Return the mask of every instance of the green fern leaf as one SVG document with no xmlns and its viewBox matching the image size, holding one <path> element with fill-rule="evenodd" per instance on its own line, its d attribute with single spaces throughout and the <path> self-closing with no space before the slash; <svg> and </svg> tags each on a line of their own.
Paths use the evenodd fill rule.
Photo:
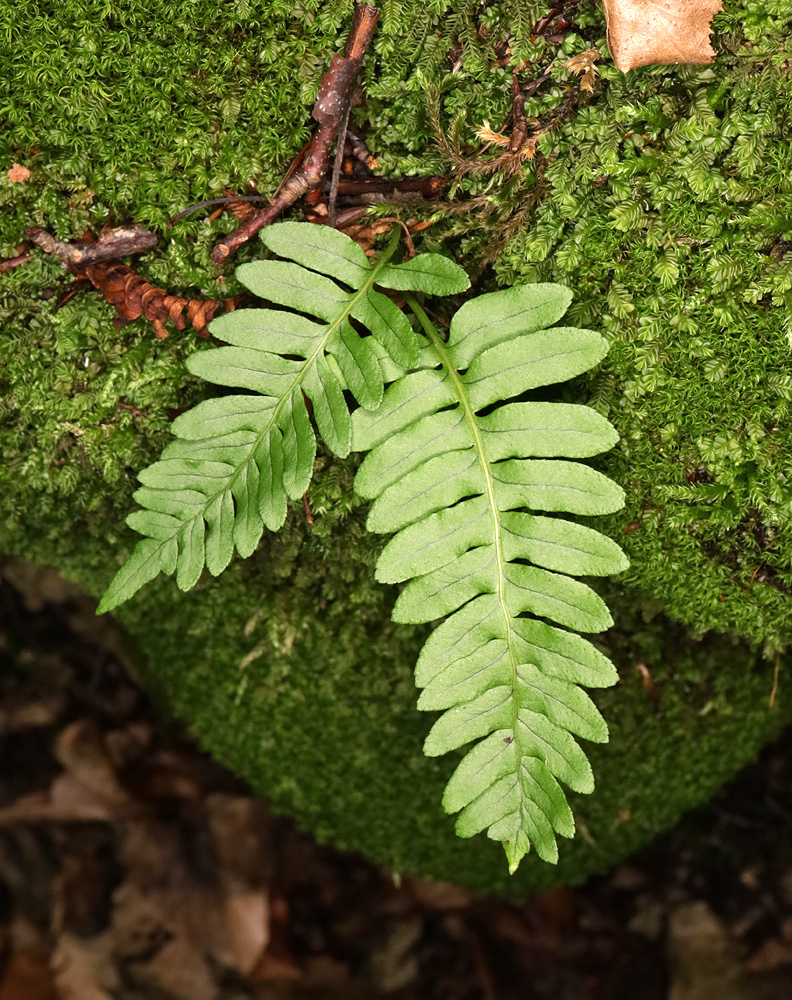
<svg viewBox="0 0 792 1000">
<path fill-rule="evenodd" d="M 350 453 L 351 420 L 344 392 L 347 388 L 363 408 L 376 409 L 383 396 L 383 372 L 394 374 L 418 360 L 418 337 L 399 308 L 374 286 L 414 289 L 425 287 L 462 290 L 469 281 L 460 267 L 438 255 L 429 254 L 400 265 L 388 264 L 399 240 L 396 232 L 386 252 L 373 264 L 351 239 L 325 226 L 283 222 L 264 231 L 261 238 L 267 247 L 284 259 L 241 264 L 236 275 L 253 293 L 282 308 L 236 310 L 211 322 L 212 335 L 227 345 L 191 355 L 186 362 L 189 371 L 219 386 L 247 389 L 259 395 L 232 395 L 206 400 L 176 419 L 171 427 L 176 440 L 167 446 L 160 460 L 139 473 L 141 488 L 133 495 L 143 509 L 130 515 L 129 526 L 145 536 L 107 589 L 98 610 L 101 614 L 126 600 L 159 573 L 176 573 L 177 585 L 185 591 L 195 585 L 205 565 L 214 576 L 226 569 L 235 548 L 244 558 L 254 551 L 265 527 L 276 531 L 285 521 L 288 500 L 301 498 L 311 479 L 317 444 L 305 400 L 311 399 L 315 424 L 330 450 L 342 457 Z"/>
<path fill-rule="evenodd" d="M 368 452 L 354 481 L 357 493 L 374 500 L 368 521 L 370 531 L 394 533 L 377 562 L 377 579 L 387 583 L 406 583 L 392 613 L 396 621 L 419 623 L 445 618 L 427 640 L 415 669 L 422 710 L 445 710 L 424 743 L 427 755 L 440 755 L 475 741 L 448 784 L 442 803 L 448 812 L 459 812 L 456 831 L 465 838 L 483 830 L 503 843 L 512 872 L 533 843 L 540 858 L 557 861 L 556 835 L 572 837 L 575 825 L 560 782 L 581 793 L 593 790 L 592 769 L 574 737 L 606 742 L 607 725 L 580 686 L 607 687 L 617 679 L 613 666 L 592 644 L 565 629 L 595 633 L 613 624 L 599 595 L 571 575 L 603 575 L 624 570 L 628 562 L 616 544 L 595 531 L 553 513 L 600 514 L 620 509 L 624 492 L 601 473 L 570 460 L 597 455 L 613 446 L 618 436 L 605 418 L 586 406 L 516 399 L 532 389 L 567 380 L 596 365 L 607 351 L 604 339 L 592 331 L 550 326 L 562 317 L 571 294 L 560 286 L 536 284 L 485 295 L 463 306 L 455 315 L 445 344 L 419 305 L 408 296 L 429 340 L 415 369 L 390 385 L 378 410 L 353 413 L 353 449 Z"/>
</svg>

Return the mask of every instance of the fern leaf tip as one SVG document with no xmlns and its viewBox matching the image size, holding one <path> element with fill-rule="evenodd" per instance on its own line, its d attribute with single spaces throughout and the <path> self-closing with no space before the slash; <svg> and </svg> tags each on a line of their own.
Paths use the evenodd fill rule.
<svg viewBox="0 0 792 1000">
<path fill-rule="evenodd" d="M 108 599 L 107 594 L 105 594 L 99 602 L 95 611 L 95 616 L 100 616 L 110 611 L 116 606 L 112 601 Z"/>
</svg>

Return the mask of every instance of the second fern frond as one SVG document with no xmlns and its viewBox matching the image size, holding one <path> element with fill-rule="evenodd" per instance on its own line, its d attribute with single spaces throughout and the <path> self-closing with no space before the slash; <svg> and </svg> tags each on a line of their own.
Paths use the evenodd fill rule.
<svg viewBox="0 0 792 1000">
<path fill-rule="evenodd" d="M 557 861 L 556 835 L 572 836 L 575 824 L 560 782 L 581 793 L 593 790 L 592 769 L 573 735 L 600 742 L 607 741 L 607 725 L 580 685 L 596 687 L 612 685 L 616 673 L 606 657 L 584 639 L 556 625 L 584 632 L 601 631 L 613 622 L 598 594 L 571 575 L 604 575 L 625 569 L 628 562 L 616 544 L 596 531 L 553 513 L 606 514 L 623 506 L 623 490 L 597 471 L 569 460 L 594 456 L 615 444 L 617 434 L 607 420 L 587 406 L 512 400 L 532 389 L 566 380 L 596 365 L 607 351 L 604 339 L 592 331 L 550 326 L 561 318 L 572 296 L 556 285 L 531 285 L 483 296 L 463 306 L 455 315 L 445 344 L 416 300 L 407 297 L 428 339 L 418 367 L 389 387 L 378 410 L 353 414 L 353 448 L 369 452 L 356 476 L 355 491 L 374 500 L 367 525 L 374 532 L 395 532 L 377 563 L 377 579 L 390 583 L 407 582 L 393 610 L 394 620 L 415 623 L 446 619 L 428 638 L 415 669 L 422 710 L 445 710 L 426 739 L 425 752 L 433 757 L 478 741 L 463 759 L 446 788 L 443 804 L 448 812 L 460 812 L 456 832 L 465 837 L 486 829 L 490 837 L 503 843 L 512 872 L 532 845 L 545 861 Z"/>
</svg>

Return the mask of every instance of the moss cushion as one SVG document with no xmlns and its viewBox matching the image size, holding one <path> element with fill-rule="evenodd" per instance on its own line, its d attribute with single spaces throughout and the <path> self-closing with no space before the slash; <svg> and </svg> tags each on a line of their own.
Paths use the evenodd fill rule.
<svg viewBox="0 0 792 1000">
<path fill-rule="evenodd" d="M 792 187 L 790 44 L 792 0 L 729 3 L 716 20 L 717 63 L 709 67 L 648 67 L 622 76 L 607 59 L 601 8 L 582 2 L 563 45 L 530 37 L 543 5 L 513 0 L 484 7 L 464 0 L 411 3 L 382 3 L 382 21 L 365 67 L 366 102 L 355 112 L 384 174 L 445 172 L 482 150 L 474 128 L 505 121 L 510 105 L 511 68 L 494 65 L 507 29 L 526 83 L 553 62 L 552 76 L 526 104 L 529 116 L 552 126 L 539 140 L 539 154 L 515 175 L 466 172 L 449 189 L 454 199 L 424 234 L 424 248 L 450 247 L 483 288 L 523 280 L 558 280 L 574 288 L 573 322 L 603 330 L 613 346 L 599 373 L 574 383 L 574 397 L 607 413 L 623 439 L 602 467 L 628 490 L 628 509 L 597 524 L 624 544 L 632 569 L 604 589 L 618 624 L 603 640 L 618 664 L 622 683 L 596 697 L 611 727 L 612 742 L 590 750 L 598 791 L 574 802 L 581 830 L 556 869 L 526 864 L 512 888 L 577 880 L 624 855 L 710 793 L 776 731 L 789 709 L 783 657 L 778 694 L 770 708 L 775 658 L 792 631 L 791 427 Z M 152 586 L 118 616 L 141 648 L 153 690 L 195 730 L 205 745 L 320 836 L 361 850 L 393 867 L 500 889 L 508 883 L 500 848 L 482 838 L 458 842 L 438 803 L 453 761 L 423 759 L 419 747 L 432 719 L 416 712 L 411 670 L 424 633 L 388 623 L 395 592 L 372 582 L 378 542 L 361 531 L 365 511 L 350 495 L 354 463 L 322 459 L 310 496 L 315 526 L 296 508 L 281 536 L 267 538 L 254 558 L 184 596 L 167 580 Z M 134 0 L 124 5 L 63 0 L 0 11 L 5 71 L 0 82 L 0 256 L 11 256 L 26 225 L 43 225 L 65 238 L 134 219 L 162 233 L 160 248 L 140 260 L 139 273 L 170 291 L 221 297 L 236 291 L 233 274 L 209 263 L 210 247 L 234 220 L 192 218 L 167 231 L 163 224 L 175 212 L 226 187 L 270 193 L 310 133 L 310 108 L 324 68 L 346 35 L 350 2 L 185 2 Z M 158 342 L 142 320 L 116 331 L 113 308 L 88 291 L 52 312 L 69 281 L 52 258 L 41 255 L 0 279 L 0 548 L 54 565 L 98 594 L 135 541 L 123 524 L 138 471 L 163 447 L 172 415 L 207 391 L 183 368 L 183 357 L 201 344 L 190 330 Z M 595 45 L 604 56 L 594 94 L 580 94 L 565 59 Z M 6 179 L 12 162 L 31 169 L 27 182 Z M 261 254 L 253 243 L 238 255 L 239 262 Z"/>
</svg>

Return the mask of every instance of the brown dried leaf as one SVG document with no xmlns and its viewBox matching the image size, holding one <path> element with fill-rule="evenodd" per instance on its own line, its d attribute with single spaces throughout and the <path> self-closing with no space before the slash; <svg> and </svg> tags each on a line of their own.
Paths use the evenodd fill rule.
<svg viewBox="0 0 792 1000">
<path fill-rule="evenodd" d="M 624 72 L 639 66 L 653 64 L 705 64 L 713 61 L 715 54 L 710 43 L 710 23 L 715 13 L 722 9 L 722 0 L 604 0 L 608 45 L 617 68 Z"/>
<path fill-rule="evenodd" d="M 228 893 L 224 901 L 224 912 L 236 969 L 243 975 L 248 975 L 258 966 L 269 944 L 269 896 L 264 890 L 247 892 L 241 891 Z"/>
<path fill-rule="evenodd" d="M 71 934 L 63 934 L 58 941 L 50 963 L 59 1000 L 113 1000 L 114 992 L 121 984 L 113 961 L 111 937 L 108 933 L 88 940 L 83 940 Z"/>
<path fill-rule="evenodd" d="M 11 805 L 0 810 L 0 826 L 20 823 L 89 821 L 94 822 L 111 821 L 119 816 L 117 809 L 109 807 L 107 801 L 69 772 L 57 776 L 48 790 L 33 792 L 23 796 Z"/>
<path fill-rule="evenodd" d="M 682 904 L 669 915 L 668 945 L 671 980 L 668 1000 L 747 1000 L 747 993 L 738 951 L 722 923 L 704 900 Z"/>
<path fill-rule="evenodd" d="M 750 972 L 763 972 L 792 964 L 792 949 L 789 945 L 775 939 L 771 938 L 764 942 L 760 948 L 747 961 L 745 967 Z"/>
<path fill-rule="evenodd" d="M 89 723 L 81 720 L 69 725 L 59 734 L 54 747 L 54 755 L 66 770 L 83 785 L 107 804 L 111 811 L 123 812 L 130 809 L 133 804 L 129 794 L 119 781 L 112 761 L 108 753 L 101 733 Z"/>
<path fill-rule="evenodd" d="M 11 956 L 8 962 L 0 989 L 0 1000 L 57 1000 L 49 970 L 45 962 L 33 956 L 23 953 L 18 953 Z"/>
<path fill-rule="evenodd" d="M 129 977 L 139 986 L 159 996 L 163 994 L 173 1000 L 219 1000 L 219 990 L 209 966 L 201 954 L 186 937 L 176 937 L 165 943 L 153 957 L 144 961 L 126 963 L 125 968 Z"/>
<path fill-rule="evenodd" d="M 433 910 L 443 911 L 464 909 L 471 905 L 473 898 L 469 891 L 451 883 L 434 881 L 418 878 L 410 878 L 406 884 L 411 895 L 421 904 Z"/>
<path fill-rule="evenodd" d="M 52 725 L 64 709 L 66 704 L 65 695 L 61 692 L 45 693 L 31 701 L 24 702 L 18 699 L 8 698 L 4 704 L 0 705 L 0 725 L 5 733 L 20 730 L 37 728 Z"/>
<path fill-rule="evenodd" d="M 530 160 L 534 159 L 539 137 L 537 134 L 528 138 L 522 146 L 517 152 L 518 159 Z"/>
<path fill-rule="evenodd" d="M 19 183 L 28 180 L 30 176 L 30 170 L 24 166 L 16 163 L 14 163 L 7 173 L 9 182 L 14 183 Z"/>
<path fill-rule="evenodd" d="M 141 987 L 164 994 L 173 1000 L 215 1000 L 217 992 L 208 957 L 218 958 L 222 965 L 230 965 L 221 916 L 214 893 L 196 884 L 188 871 L 174 861 L 175 843 L 164 843 L 168 838 L 167 828 L 159 827 L 160 841 L 164 847 L 164 859 L 155 858 L 156 844 L 136 844 L 133 853 L 142 852 L 149 857 L 139 857 L 142 867 L 136 871 L 133 864 L 128 866 L 129 878 L 114 892 L 111 931 L 116 954 L 130 978 Z M 135 832 L 138 841 L 158 831 L 154 824 L 148 831 L 140 825 Z M 171 868 L 170 875 L 160 870 L 159 859 Z M 130 861 L 130 845 L 127 837 L 124 860 Z M 171 884 L 162 884 L 170 876 Z"/>
<path fill-rule="evenodd" d="M 249 973 L 249 979 L 253 982 L 266 982 L 271 980 L 298 979 L 302 974 L 293 957 L 289 945 L 290 914 L 288 903 L 283 897 L 277 897 L 270 900 L 269 907 L 269 924 L 267 945 L 255 966 Z"/>
<path fill-rule="evenodd" d="M 423 923 L 419 915 L 412 915 L 393 922 L 389 927 L 385 941 L 371 951 L 371 975 L 376 986 L 383 992 L 388 993 L 403 989 L 417 978 L 419 970 L 415 947 L 423 931 Z"/>
</svg>

